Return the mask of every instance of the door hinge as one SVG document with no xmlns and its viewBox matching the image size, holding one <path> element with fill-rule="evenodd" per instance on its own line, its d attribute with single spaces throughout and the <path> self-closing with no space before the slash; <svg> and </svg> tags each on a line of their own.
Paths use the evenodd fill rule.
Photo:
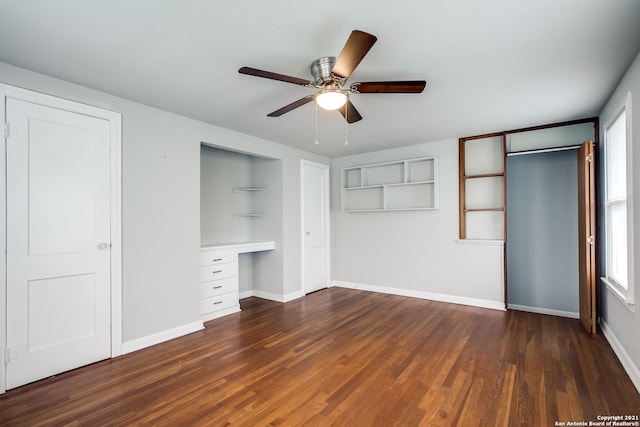
<svg viewBox="0 0 640 427">
<path fill-rule="evenodd" d="M 5 363 L 7 363 L 11 360 L 16 359 L 18 356 L 18 348 L 14 346 L 10 346 L 5 348 Z"/>
<path fill-rule="evenodd" d="M 9 129 L 10 128 L 8 123 L 5 122 L 4 127 L 4 137 L 5 139 L 9 139 L 10 132 Z"/>
<path fill-rule="evenodd" d="M 586 156 L 586 161 L 590 163 L 594 162 L 593 161 L 593 154 L 591 153 Z"/>
<path fill-rule="evenodd" d="M 595 244 L 595 237 L 593 236 L 589 236 L 587 239 L 588 244 L 593 245 Z"/>
</svg>

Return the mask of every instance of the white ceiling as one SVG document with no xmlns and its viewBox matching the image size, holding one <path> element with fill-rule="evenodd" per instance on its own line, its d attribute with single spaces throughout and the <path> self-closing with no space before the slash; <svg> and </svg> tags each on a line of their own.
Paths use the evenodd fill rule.
<svg viewBox="0 0 640 427">
<path fill-rule="evenodd" d="M 311 2 L 296 0 L 48 0 L 0 0 L 0 61 L 8 63 L 227 128 L 332 157 L 548 123 L 596 116 L 640 48 L 640 0 L 397 0 L 388 3 L 354 0 Z M 244 65 L 311 80 L 308 67 L 317 57 L 338 55 L 353 28 L 376 34 L 379 39 L 348 81 L 427 80 L 427 87 L 422 94 L 357 94 L 350 98 L 365 119 L 348 127 L 349 146 L 345 147 L 345 122 L 338 112 L 318 112 L 319 145 L 315 145 L 315 109 L 312 103 L 274 119 L 265 115 L 314 91 L 313 89 L 236 73 Z"/>
</svg>

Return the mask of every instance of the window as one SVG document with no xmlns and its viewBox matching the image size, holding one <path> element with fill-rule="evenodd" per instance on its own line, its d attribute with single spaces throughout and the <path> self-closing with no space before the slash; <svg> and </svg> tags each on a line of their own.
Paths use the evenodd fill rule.
<svg viewBox="0 0 640 427">
<path fill-rule="evenodd" d="M 631 158 L 631 132 L 630 95 L 628 93 L 624 103 L 616 112 L 613 117 L 606 125 L 604 131 L 604 152 L 605 174 L 604 202 L 606 274 L 604 280 L 609 288 L 626 303 L 633 304 L 633 274 L 632 263 L 627 262 L 631 257 L 630 237 L 632 224 L 629 220 L 631 207 L 628 202 L 631 181 L 628 177 L 631 170 L 629 166 Z"/>
</svg>

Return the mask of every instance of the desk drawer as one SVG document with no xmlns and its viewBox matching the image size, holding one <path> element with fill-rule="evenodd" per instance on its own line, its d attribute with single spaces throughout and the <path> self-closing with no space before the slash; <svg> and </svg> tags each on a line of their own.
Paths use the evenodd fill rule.
<svg viewBox="0 0 640 427">
<path fill-rule="evenodd" d="M 235 277 L 232 277 L 224 279 L 203 283 L 201 285 L 201 298 L 206 298 L 214 296 L 220 295 L 231 292 L 238 291 L 238 279 Z"/>
<path fill-rule="evenodd" d="M 230 308 L 239 305 L 239 296 L 238 292 L 232 292 L 224 294 L 207 298 L 201 300 L 201 311 L 202 315 L 216 311 Z"/>
<path fill-rule="evenodd" d="M 201 274 L 200 281 L 201 283 L 233 277 L 238 277 L 238 263 L 228 263 L 226 264 L 213 265 L 201 267 Z"/>
<path fill-rule="evenodd" d="M 224 253 L 212 251 L 204 251 L 200 253 L 200 266 L 223 264 L 228 263 L 237 262 L 238 258 L 238 254 L 234 252 L 228 253 Z"/>
</svg>

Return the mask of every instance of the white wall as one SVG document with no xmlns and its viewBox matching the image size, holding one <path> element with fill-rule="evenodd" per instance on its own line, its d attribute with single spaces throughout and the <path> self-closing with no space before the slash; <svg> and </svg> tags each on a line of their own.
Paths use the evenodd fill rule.
<svg viewBox="0 0 640 427">
<path fill-rule="evenodd" d="M 301 158 L 328 164 L 327 158 L 218 127 L 19 68 L 0 62 L 0 82 L 116 111 L 122 113 L 122 156 L 123 302 L 123 339 L 125 343 L 173 330 L 201 321 L 199 296 L 200 198 L 200 144 L 206 142 L 221 147 L 282 160 L 282 243 L 280 248 L 283 266 L 282 283 L 277 284 L 284 295 L 301 290 L 300 245 L 300 178 L 299 164 Z"/>
<path fill-rule="evenodd" d="M 463 243 L 457 241 L 459 231 L 458 208 L 458 140 L 447 140 L 339 158 L 332 160 L 331 192 L 332 210 L 332 280 L 342 285 L 495 308 L 504 308 L 503 261 L 503 245 Z M 440 208 L 436 210 L 420 211 L 343 213 L 341 209 L 341 169 L 346 167 L 429 156 L 437 156 L 439 160 L 439 184 Z"/>
<path fill-rule="evenodd" d="M 282 162 L 268 159 L 255 158 L 252 162 L 254 185 L 267 188 L 267 191 L 259 193 L 254 196 L 255 208 L 257 212 L 264 212 L 265 216 L 253 221 L 253 239 L 260 241 L 267 241 L 274 240 L 277 246 L 274 250 L 258 252 L 247 256 L 252 257 L 253 275 L 253 282 L 252 289 L 255 295 L 266 297 L 270 295 L 282 295 L 283 299 L 288 299 L 282 286 L 283 280 L 283 268 L 274 268 L 274 264 L 283 267 L 282 239 L 284 226 L 283 217 L 282 188 L 283 184 L 282 171 Z M 292 293 L 287 291 L 287 295 Z"/>
<path fill-rule="evenodd" d="M 633 205 L 633 219 L 634 233 L 632 237 L 632 243 L 634 254 L 633 265 L 635 273 L 635 282 L 629 285 L 636 286 L 634 290 L 636 302 L 640 296 L 640 149 L 640 53 L 632 64 L 608 101 L 600 115 L 601 131 L 600 141 L 604 141 L 603 127 L 622 103 L 627 92 L 631 91 L 632 101 L 632 117 L 627 116 L 627 121 L 631 120 L 633 136 L 633 149 L 632 158 L 633 168 L 631 177 L 633 192 L 631 199 Z M 605 286 L 601 284 L 601 323 L 608 339 L 640 392 L 640 308 L 636 303 L 635 312 L 631 311 L 614 296 Z M 601 252 L 604 256 L 604 247 L 601 240 Z M 601 155 L 600 164 L 604 164 Z M 602 204 L 602 195 L 600 199 Z"/>
</svg>

